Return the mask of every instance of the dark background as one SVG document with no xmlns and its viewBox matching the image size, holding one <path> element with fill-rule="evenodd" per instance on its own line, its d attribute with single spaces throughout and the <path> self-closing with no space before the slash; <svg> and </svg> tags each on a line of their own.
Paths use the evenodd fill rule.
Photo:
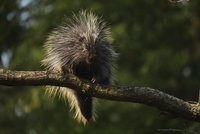
<svg viewBox="0 0 200 134">
<path fill-rule="evenodd" d="M 191 0 L 185 3 L 176 3 L 165 0 L 97 0 L 95 1 L 87 0 L 1 0 L 0 5 L 0 68 L 4 68 L 14 70 L 44 70 L 40 62 L 44 56 L 44 52 L 42 47 L 49 32 L 58 25 L 60 24 L 64 16 L 71 16 L 73 12 L 77 13 L 79 10 L 84 9 L 91 11 L 100 16 L 103 15 L 104 20 L 108 22 L 111 29 L 115 48 L 120 55 L 117 61 L 118 68 L 115 77 L 115 83 L 120 84 L 128 84 L 136 86 L 146 86 L 158 89 L 188 101 L 197 101 L 198 97 L 198 91 L 200 87 L 200 19 L 200 1 L 196 0 Z M 0 134 L 78 134 L 82 133 L 93 134 L 161 134 L 176 133 L 189 134 L 193 132 L 200 133 L 200 124 L 177 118 L 166 115 L 163 112 L 149 106 L 139 104 L 101 100 L 97 106 L 99 118 L 96 123 L 85 126 L 79 124 L 72 118 L 72 114 L 69 110 L 67 103 L 57 99 L 53 101 L 43 94 L 45 93 L 44 87 L 8 87 L 0 86 Z M 183 132 L 177 132 L 161 131 L 158 129 L 179 129 Z"/>
</svg>

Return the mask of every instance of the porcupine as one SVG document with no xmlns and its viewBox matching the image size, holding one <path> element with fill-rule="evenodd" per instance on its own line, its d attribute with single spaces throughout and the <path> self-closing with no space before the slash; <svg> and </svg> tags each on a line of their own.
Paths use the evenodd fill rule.
<svg viewBox="0 0 200 134">
<path fill-rule="evenodd" d="M 111 43 L 112 40 L 110 36 L 109 28 L 107 28 L 106 23 L 92 13 L 84 11 L 80 11 L 78 15 L 74 14 L 71 19 L 65 19 L 64 23 L 56 28 L 49 36 L 44 46 L 46 53 L 45 59 L 42 61 L 44 66 L 50 71 L 59 72 L 63 74 L 71 73 L 75 75 L 80 78 L 84 79 L 97 83 L 107 85 L 111 83 L 112 73 L 113 67 L 113 61 L 116 56 L 116 54 Z M 86 122 L 95 120 L 94 103 L 92 96 L 79 91 L 67 88 L 51 88 L 47 90 L 49 95 L 54 96 L 58 92 L 63 98 L 67 98 L 70 106 L 75 112 L 74 117 L 80 122 L 86 123 Z"/>
</svg>

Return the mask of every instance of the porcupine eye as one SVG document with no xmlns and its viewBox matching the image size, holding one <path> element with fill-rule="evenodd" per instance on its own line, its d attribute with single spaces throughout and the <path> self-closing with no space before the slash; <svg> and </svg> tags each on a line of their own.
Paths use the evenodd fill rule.
<svg viewBox="0 0 200 134">
<path fill-rule="evenodd" d="M 82 35 L 79 39 L 79 41 L 83 48 L 83 51 L 87 50 L 86 49 L 85 42 L 86 38 L 83 36 Z"/>
<path fill-rule="evenodd" d="M 80 37 L 79 40 L 79 42 L 83 43 L 85 41 L 85 37 Z"/>
</svg>

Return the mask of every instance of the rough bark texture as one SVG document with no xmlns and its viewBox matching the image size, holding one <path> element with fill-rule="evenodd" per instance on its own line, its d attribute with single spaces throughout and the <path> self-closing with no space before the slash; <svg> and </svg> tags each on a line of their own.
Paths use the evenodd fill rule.
<svg viewBox="0 0 200 134">
<path fill-rule="evenodd" d="M 82 89 L 82 92 L 85 92 L 95 97 L 105 99 L 116 101 L 134 102 L 148 105 L 169 113 L 176 117 L 180 117 L 186 119 L 200 122 L 200 108 L 199 103 L 191 104 L 185 101 L 178 98 L 172 96 L 161 91 L 147 87 L 141 87 L 112 85 L 108 86 L 93 84 L 86 81 L 80 79 L 71 74 L 64 76 L 60 74 L 47 72 L 48 71 L 18 71 L 0 70 L 0 85 L 11 86 L 42 86 L 47 85 L 67 87 L 79 90 Z"/>
</svg>

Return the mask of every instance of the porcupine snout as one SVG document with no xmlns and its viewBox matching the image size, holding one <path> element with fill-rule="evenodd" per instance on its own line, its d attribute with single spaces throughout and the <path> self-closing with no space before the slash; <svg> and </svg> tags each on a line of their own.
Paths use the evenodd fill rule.
<svg viewBox="0 0 200 134">
<path fill-rule="evenodd" d="M 95 59 L 96 55 L 96 48 L 94 39 L 92 38 L 86 46 L 87 54 L 86 63 L 90 64 L 92 61 L 93 60 Z"/>
</svg>

